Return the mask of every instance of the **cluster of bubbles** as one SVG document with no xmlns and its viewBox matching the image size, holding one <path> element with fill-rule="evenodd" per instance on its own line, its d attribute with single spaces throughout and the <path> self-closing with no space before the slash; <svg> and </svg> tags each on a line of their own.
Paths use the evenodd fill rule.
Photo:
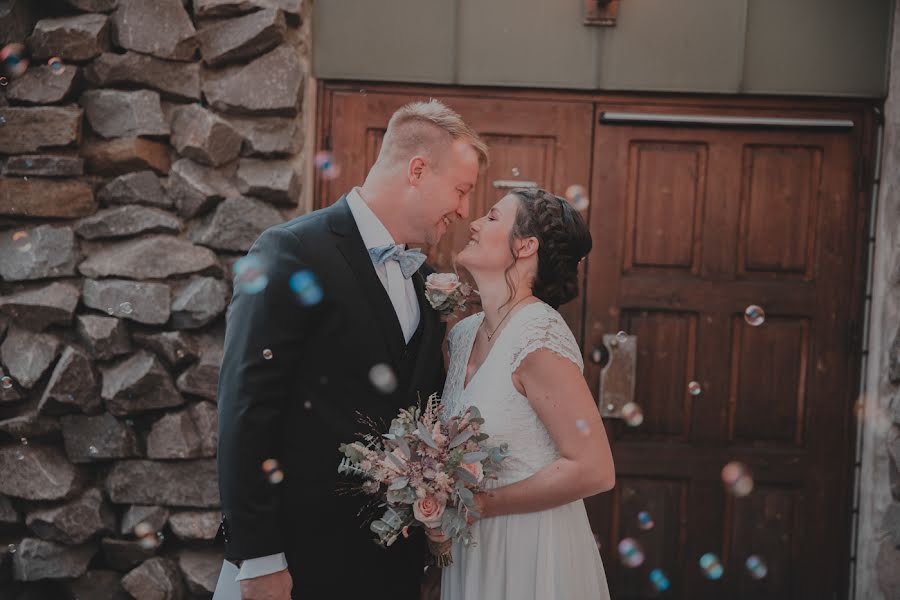
<svg viewBox="0 0 900 600">
<path fill-rule="evenodd" d="M 20 461 L 25 459 L 25 454 L 22 448 L 28 447 L 28 439 L 25 437 L 20 438 L 21 448 L 17 448 L 14 454 L 15 458 Z"/>
<path fill-rule="evenodd" d="M 282 482 L 284 478 L 284 474 L 278 461 L 272 457 L 263 461 L 261 467 L 269 483 L 274 485 Z"/>
<path fill-rule="evenodd" d="M 148 523 L 143 521 L 136 524 L 133 530 L 134 535 L 138 540 L 140 546 L 145 549 L 150 550 L 157 548 L 164 541 L 164 534 L 160 531 L 155 531 L 153 527 Z"/>
<path fill-rule="evenodd" d="M 590 201 L 589 198 L 589 194 L 586 188 L 579 184 L 573 184 L 566 189 L 565 196 L 566 200 L 578 211 L 584 211 L 588 209 Z"/>
<path fill-rule="evenodd" d="M 237 260 L 233 266 L 233 283 L 236 291 L 245 294 L 256 294 L 265 290 L 269 283 L 268 270 L 266 265 L 259 257 L 247 255 Z M 301 270 L 292 274 L 287 282 L 292 293 L 298 302 L 304 306 L 312 306 L 318 304 L 324 298 L 324 293 L 314 273 L 309 270 Z"/>
<path fill-rule="evenodd" d="M 712 580 L 720 580 L 724 573 L 724 568 L 720 560 L 716 554 L 712 553 L 706 553 L 700 557 L 699 564 L 701 571 L 706 578 Z M 765 562 L 757 555 L 750 555 L 745 562 L 745 566 L 752 578 L 759 580 L 765 578 L 768 572 Z"/>
<path fill-rule="evenodd" d="M 320 151 L 315 155 L 314 160 L 315 165 L 322 175 L 323 178 L 331 180 L 337 178 L 340 174 L 341 170 L 339 165 L 334 160 L 333 154 L 328 151 Z"/>
<path fill-rule="evenodd" d="M 377 363 L 369 370 L 369 379 L 373 386 L 380 392 L 384 394 L 391 394 L 397 389 L 397 378 L 392 368 L 388 365 L 384 363 Z"/>
<path fill-rule="evenodd" d="M 737 461 L 733 461 L 726 464 L 721 471 L 721 478 L 727 491 L 736 497 L 742 497 L 746 496 L 752 492 L 754 485 L 753 478 L 748 468 L 742 463 Z"/>
<path fill-rule="evenodd" d="M 255 294 L 264 290 L 268 284 L 267 270 L 265 264 L 257 257 L 248 255 L 241 258 L 236 261 L 233 266 L 233 278 L 234 286 L 240 293 L 247 294 Z"/>
<path fill-rule="evenodd" d="M 289 280 L 289 286 L 298 302 L 305 306 L 312 306 L 318 304 L 322 300 L 324 293 L 319 285 L 316 277 L 312 271 L 308 270 L 302 270 L 292 274 Z"/>
<path fill-rule="evenodd" d="M 113 316 L 117 314 L 124 315 L 129 315 L 133 313 L 133 306 L 130 302 L 126 301 L 121 303 L 116 307 L 108 307 L 106 311 L 108 315 Z"/>
</svg>

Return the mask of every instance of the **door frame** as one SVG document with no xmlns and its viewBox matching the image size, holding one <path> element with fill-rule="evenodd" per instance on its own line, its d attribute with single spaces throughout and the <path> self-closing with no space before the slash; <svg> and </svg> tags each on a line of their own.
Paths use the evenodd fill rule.
<svg viewBox="0 0 900 600">
<path fill-rule="evenodd" d="M 848 591 L 850 579 L 854 483 L 854 469 L 857 458 L 858 428 L 855 422 L 862 364 L 864 313 L 868 258 L 867 236 L 871 208 L 869 200 L 873 183 L 877 121 L 883 104 L 881 100 L 844 98 L 655 93 L 632 93 L 454 86 L 360 81 L 354 82 L 321 80 L 317 89 L 316 144 L 315 151 L 330 149 L 327 129 L 331 116 L 333 93 L 369 91 L 402 95 L 437 96 L 451 99 L 455 96 L 477 96 L 485 99 L 536 100 L 560 102 L 592 102 L 595 108 L 594 125 L 596 129 L 601 111 L 611 109 L 639 112 L 693 115 L 724 115 L 738 113 L 742 116 L 820 119 L 849 119 L 855 121 L 851 134 L 857 158 L 853 176 L 856 182 L 857 220 L 849 225 L 854 241 L 852 263 L 849 339 L 846 351 L 848 385 L 845 409 L 844 436 L 848 443 L 843 452 L 840 472 L 844 483 L 840 534 L 842 566 L 840 574 L 843 589 Z M 323 208 L 326 199 L 321 197 L 322 177 L 314 176 L 313 209 Z M 598 192 L 593 185 L 595 161 L 592 157 L 591 181 L 585 182 L 593 201 Z M 583 315 L 580 339 L 585 340 L 587 315 Z M 585 287 L 588 268 L 581 288 Z M 586 310 L 586 302 L 582 302 L 582 311 Z"/>
</svg>

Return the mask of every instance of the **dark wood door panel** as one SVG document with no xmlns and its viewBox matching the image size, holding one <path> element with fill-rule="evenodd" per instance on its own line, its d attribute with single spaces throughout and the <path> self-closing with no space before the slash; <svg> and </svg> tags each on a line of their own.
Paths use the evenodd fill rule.
<svg viewBox="0 0 900 600">
<path fill-rule="evenodd" d="M 387 123 L 392 113 L 408 102 L 437 97 L 461 114 L 489 145 L 491 161 L 487 169 L 482 171 L 470 204 L 470 219 L 486 214 L 489 207 L 501 198 L 515 182 L 532 182 L 561 196 L 573 184 L 588 186 L 591 166 L 590 161 L 593 109 L 589 102 L 552 102 L 515 99 L 497 99 L 428 93 L 396 93 L 389 90 L 365 92 L 336 90 L 327 97 L 325 105 L 331 116 L 326 116 L 322 138 L 327 141 L 335 163 L 340 166 L 339 174 L 333 179 L 320 178 L 316 206 L 327 206 L 354 186 L 360 185 L 376 159 Z M 453 225 L 438 245 L 427 249 L 430 264 L 440 271 L 454 271 L 455 256 L 469 238 L 468 220 L 461 220 Z M 584 306 L 583 295 L 561 308 L 561 313 L 581 341 Z M 469 312 L 479 310 L 476 297 Z M 460 276 L 467 280 L 468 275 L 461 271 Z"/>
<path fill-rule="evenodd" d="M 833 569 L 846 552 L 847 529 L 821 527 L 829 514 L 845 516 L 848 498 L 848 419 L 853 399 L 851 369 L 833 363 L 848 352 L 856 273 L 850 257 L 857 255 L 859 197 L 854 179 L 857 132 L 666 127 L 599 124 L 595 132 L 591 225 L 593 235 L 604 243 L 589 256 L 585 347 L 599 345 L 602 335 L 622 330 L 637 337 L 635 401 L 644 409 L 642 425 L 608 422 L 620 485 L 634 490 L 633 481 L 678 481 L 687 500 L 677 505 L 686 538 L 678 554 L 659 560 L 672 586 L 669 593 L 678 598 L 822 598 L 844 593 L 843 575 Z M 623 519 L 636 501 L 618 494 L 607 500 L 591 500 L 592 523 L 613 559 Z M 628 598 L 644 598 L 651 563 L 634 571 L 618 562 L 611 568 L 616 592 Z M 746 497 L 731 497 L 720 480 L 724 464 L 740 460 L 754 475 L 755 491 Z M 697 560 L 708 551 L 716 554 L 725 570 L 721 580 L 705 578 Z M 754 553 L 768 566 L 768 575 L 756 580 L 744 563 Z M 762 306 L 766 317 L 760 325 L 744 319 L 749 305 Z M 589 364 L 585 373 L 597 394 L 600 365 Z M 659 508 L 667 516 L 677 509 L 667 506 Z"/>
<path fill-rule="evenodd" d="M 560 195 L 573 183 L 589 187 L 588 217 L 595 247 L 582 266 L 585 285 L 581 297 L 562 310 L 589 358 L 604 334 L 623 330 L 638 337 L 635 399 L 644 409 L 644 422 L 636 428 L 614 419 L 605 421 L 617 467 L 617 488 L 585 501 L 615 599 L 661 597 L 649 580 L 651 569 L 663 569 L 671 587 L 662 597 L 689 599 L 840 599 L 846 592 L 852 408 L 860 340 L 855 328 L 861 308 L 862 230 L 866 217 L 856 179 L 871 140 L 871 123 L 852 102 L 737 98 L 643 97 L 548 92 L 378 85 L 357 86 L 334 84 L 323 91 L 319 149 L 328 146 L 342 170 L 336 179 L 317 179 L 317 206 L 325 206 L 362 180 L 377 154 L 389 114 L 409 100 L 439 97 L 462 114 L 490 145 L 493 163 L 480 175 L 470 213 L 477 217 L 504 194 L 508 180 L 531 181 Z M 601 110 L 850 119 L 858 124 L 848 131 L 598 124 Z M 467 236 L 465 223 L 458 223 L 428 255 L 439 270 L 452 270 L 455 253 Z M 755 482 L 751 495 L 733 497 L 720 480 L 723 466 L 734 460 L 746 465 Z M 645 561 L 633 569 L 622 564 L 617 546 L 624 537 L 639 542 Z M 707 578 L 697 561 L 706 553 L 715 554 L 724 570 L 720 579 Z M 588 360 L 584 375 L 596 396 L 601 366 Z M 743 314 L 751 303 L 765 310 L 765 321 L 754 327 Z M 745 563 L 750 555 L 760 556 L 768 572 L 756 579 Z"/>
</svg>

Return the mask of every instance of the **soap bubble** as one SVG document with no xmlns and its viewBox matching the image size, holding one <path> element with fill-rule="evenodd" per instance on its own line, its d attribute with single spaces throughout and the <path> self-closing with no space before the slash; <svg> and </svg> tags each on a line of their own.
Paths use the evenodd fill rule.
<svg viewBox="0 0 900 600">
<path fill-rule="evenodd" d="M 268 283 L 268 278 L 265 265 L 262 260 L 255 256 L 246 256 L 237 260 L 233 266 L 233 279 L 235 288 L 241 293 L 250 294 L 255 294 L 260 292 L 265 289 Z"/>
<path fill-rule="evenodd" d="M 317 281 L 315 274 L 309 270 L 302 270 L 293 274 L 289 280 L 289 286 L 295 296 L 302 305 L 307 306 L 312 306 L 319 303 L 322 299 L 324 294 Z"/>
<path fill-rule="evenodd" d="M 733 460 L 724 466 L 721 473 L 721 477 L 726 489 L 733 495 L 737 497 L 744 497 L 752 492 L 754 484 L 752 476 L 746 466 L 742 463 Z"/>
<path fill-rule="evenodd" d="M 716 580 L 720 579 L 724 573 L 724 569 L 721 564 L 717 556 L 713 553 L 706 553 L 700 557 L 699 564 L 704 575 L 707 579 Z"/>
<path fill-rule="evenodd" d="M 744 312 L 744 318 L 747 323 L 752 326 L 759 326 L 763 324 L 765 320 L 765 312 L 760 306 L 754 305 L 749 305 Z"/>
<path fill-rule="evenodd" d="M 396 376 L 392 368 L 388 364 L 380 363 L 373 366 L 369 372 L 369 377 L 370 381 L 380 393 L 388 394 L 392 393 L 396 390 L 397 384 Z"/>
<path fill-rule="evenodd" d="M 757 580 L 765 578 L 768 571 L 765 563 L 758 555 L 751 555 L 746 559 L 745 564 L 752 577 Z"/>
<path fill-rule="evenodd" d="M 589 206 L 589 195 L 587 189 L 581 185 L 575 184 L 570 186 L 566 189 L 565 196 L 566 200 L 578 211 L 585 211 Z"/>
<path fill-rule="evenodd" d="M 58 57 L 53 57 L 48 60 L 48 65 L 50 68 L 52 74 L 57 75 L 62 75 L 65 71 L 65 65 L 62 60 Z"/>
<path fill-rule="evenodd" d="M 664 572 L 658 568 L 651 571 L 649 575 L 649 579 L 656 590 L 661 592 L 666 590 L 670 587 L 670 583 Z"/>
<path fill-rule="evenodd" d="M 625 566 L 633 568 L 641 565 L 644 560 L 644 553 L 639 543 L 632 538 L 623 538 L 618 545 L 618 549 L 621 561 Z"/>
<path fill-rule="evenodd" d="M 282 482 L 284 478 L 284 474 L 277 460 L 273 458 L 262 461 L 262 469 L 271 484 L 278 484 Z"/>
<path fill-rule="evenodd" d="M 627 425 L 632 427 L 636 427 L 642 424 L 644 419 L 641 407 L 637 404 L 633 402 L 629 402 L 622 406 L 622 415 Z"/>
<path fill-rule="evenodd" d="M 654 526 L 654 522 L 648 511 L 642 511 L 638 513 L 637 519 L 640 529 L 645 530 L 651 530 Z"/>
</svg>

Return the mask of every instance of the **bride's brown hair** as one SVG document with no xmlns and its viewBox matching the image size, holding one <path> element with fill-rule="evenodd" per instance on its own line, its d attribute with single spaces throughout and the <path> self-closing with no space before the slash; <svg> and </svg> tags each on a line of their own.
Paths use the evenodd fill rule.
<svg viewBox="0 0 900 600">
<path fill-rule="evenodd" d="M 509 242 L 510 251 L 514 261 L 505 271 L 505 277 L 510 293 L 507 303 L 516 296 L 516 286 L 510 275 L 517 257 L 513 244 L 516 239 L 535 237 L 538 241 L 538 266 L 532 289 L 532 294 L 555 309 L 575 298 L 579 293 L 578 268 L 579 261 L 588 254 L 592 247 L 592 239 L 589 228 L 580 214 L 564 199 L 540 188 L 516 188 L 509 192 L 518 198 L 519 203 Z"/>
</svg>

